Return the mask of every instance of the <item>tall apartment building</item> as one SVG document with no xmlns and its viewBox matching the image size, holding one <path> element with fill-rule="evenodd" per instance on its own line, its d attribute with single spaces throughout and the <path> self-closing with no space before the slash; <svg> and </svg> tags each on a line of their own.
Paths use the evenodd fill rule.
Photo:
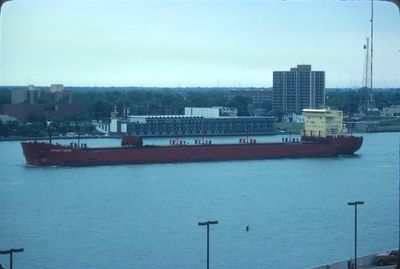
<svg viewBox="0 0 400 269">
<path fill-rule="evenodd" d="M 317 108 L 321 108 L 325 106 L 325 71 L 311 71 L 311 65 L 297 65 L 297 67 L 289 69 L 291 71 L 273 71 L 273 109 L 277 111 L 281 111 L 285 113 L 294 113 L 301 114 L 302 109 Z"/>
</svg>

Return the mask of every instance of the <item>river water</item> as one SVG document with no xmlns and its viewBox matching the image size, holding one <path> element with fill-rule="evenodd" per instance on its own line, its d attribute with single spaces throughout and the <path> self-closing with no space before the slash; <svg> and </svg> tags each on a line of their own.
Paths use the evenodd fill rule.
<svg viewBox="0 0 400 269">
<path fill-rule="evenodd" d="M 317 159 L 291 159 L 169 164 L 128 165 L 73 168 L 49 167 L 43 168 L 25 166 L 19 142 L 0 142 L 0 249 L 24 247 L 25 251 L 14 255 L 14 268 L 97 268 L 206 268 L 206 228 L 197 224 L 201 221 L 218 220 L 219 224 L 210 226 L 210 268 L 303 268 L 350 258 L 354 252 L 354 208 L 347 205 L 348 201 L 361 200 L 366 202 L 358 209 L 358 254 L 363 255 L 396 247 L 398 243 L 398 209 L 399 133 L 364 134 L 364 145 L 355 156 Z M 84 142 L 90 145 L 115 145 L 120 142 L 115 139 L 92 139 Z M 145 139 L 146 144 L 168 143 L 168 139 Z M 265 136 L 256 140 L 281 141 L 281 136 Z M 0 262 L 8 268 L 8 256 L 0 256 Z M 215 138 L 213 142 L 235 140 L 237 138 Z M 251 228 L 246 232 L 247 225 Z"/>
</svg>

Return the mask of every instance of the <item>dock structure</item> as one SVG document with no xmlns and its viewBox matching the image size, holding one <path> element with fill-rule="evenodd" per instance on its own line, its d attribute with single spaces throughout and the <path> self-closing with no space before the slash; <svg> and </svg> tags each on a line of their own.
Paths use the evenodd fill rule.
<svg viewBox="0 0 400 269">
<path fill-rule="evenodd" d="M 208 118 L 195 116 L 175 115 L 137 115 L 124 118 L 112 117 L 109 129 L 110 134 L 124 134 L 128 132 L 134 135 L 147 136 L 193 136 L 242 135 L 266 135 L 275 134 L 276 130 L 276 117 L 228 117 Z"/>
<path fill-rule="evenodd" d="M 185 117 L 174 116 L 176 117 L 146 117 L 145 122 L 133 121 L 129 123 L 129 128 L 133 134 L 140 135 L 173 135 L 177 134 L 182 135 L 226 135 L 249 134 L 275 134 L 275 123 L 276 119 L 273 117 L 227 117 L 221 118 Z"/>
</svg>

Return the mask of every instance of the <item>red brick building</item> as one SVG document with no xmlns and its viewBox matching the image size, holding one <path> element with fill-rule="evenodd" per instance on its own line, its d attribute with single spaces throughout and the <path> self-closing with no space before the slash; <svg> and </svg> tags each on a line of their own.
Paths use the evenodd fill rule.
<svg viewBox="0 0 400 269">
<path fill-rule="evenodd" d="M 3 114 L 14 117 L 20 120 L 25 122 L 33 115 L 40 117 L 43 117 L 49 120 L 55 119 L 59 119 L 72 116 L 81 114 L 86 111 L 86 107 L 84 105 L 76 104 L 3 104 Z"/>
</svg>

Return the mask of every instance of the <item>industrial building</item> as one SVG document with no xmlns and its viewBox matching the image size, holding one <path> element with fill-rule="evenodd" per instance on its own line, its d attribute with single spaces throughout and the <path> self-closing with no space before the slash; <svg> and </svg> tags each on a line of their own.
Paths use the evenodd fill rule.
<svg viewBox="0 0 400 269">
<path fill-rule="evenodd" d="M 14 89 L 11 92 L 11 104 L 4 104 L 2 107 L 2 113 L 24 122 L 29 121 L 33 118 L 44 118 L 48 120 L 59 119 L 77 115 L 84 113 L 86 110 L 86 106 L 79 104 L 72 104 L 72 93 L 69 91 L 64 91 L 64 86 L 61 84 L 53 84 L 45 89 L 38 88 L 31 84 L 24 88 Z"/>
<path fill-rule="evenodd" d="M 86 111 L 86 106 L 79 104 L 4 104 L 2 107 L 4 114 L 15 118 L 21 121 L 25 122 L 29 121 L 32 116 L 44 118 L 50 120 L 59 119 L 82 114 Z"/>
<path fill-rule="evenodd" d="M 399 106 L 394 105 L 390 107 L 384 107 L 382 110 L 382 116 L 387 117 L 399 117 L 400 115 L 400 106 Z"/>
<path fill-rule="evenodd" d="M 149 136 L 174 136 L 178 135 L 183 136 L 220 135 L 264 134 L 274 134 L 276 117 L 247 117 L 225 116 L 216 116 L 217 111 L 221 112 L 226 111 L 234 112 L 236 110 L 219 107 L 210 109 L 203 108 L 198 110 L 193 108 L 184 108 L 189 114 L 195 112 L 202 113 L 209 116 L 186 115 L 131 115 L 127 117 L 117 117 L 118 113 L 114 110 L 111 115 L 111 122 L 108 129 L 103 124 L 96 129 L 99 131 L 103 130 L 113 134 L 122 134 L 130 132 L 134 135 Z"/>
<path fill-rule="evenodd" d="M 150 116 L 145 118 L 144 122 L 128 122 L 128 128 L 133 134 L 140 135 L 160 136 L 189 135 L 223 135 L 246 134 L 273 134 L 275 130 L 274 125 L 275 121 L 275 117 L 238 117 L 232 118 L 228 117 L 220 118 L 209 118 L 185 116 L 168 116 L 164 117 Z"/>
</svg>

